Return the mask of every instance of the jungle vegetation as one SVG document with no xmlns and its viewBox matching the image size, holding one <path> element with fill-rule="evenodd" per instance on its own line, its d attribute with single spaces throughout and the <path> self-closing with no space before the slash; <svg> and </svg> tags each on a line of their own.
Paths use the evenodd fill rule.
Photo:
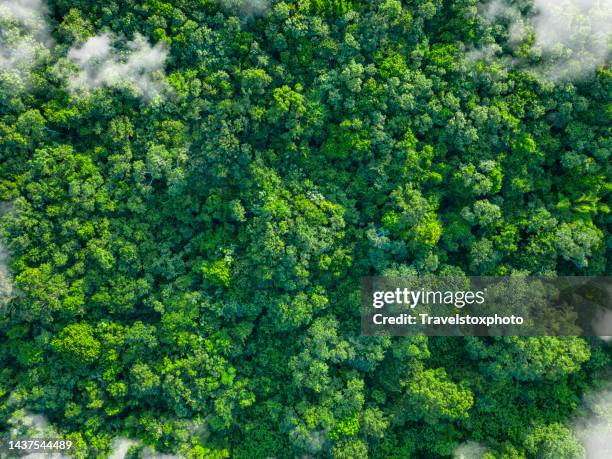
<svg viewBox="0 0 612 459">
<path fill-rule="evenodd" d="M 39 3 L 4 0 L 0 24 L 0 183 L 2 252 L 0 324 L 0 431 L 4 442 L 27 413 L 42 413 L 61 437 L 73 439 L 73 457 L 106 457 L 116 437 L 140 441 L 128 454 L 137 458 L 144 446 L 190 458 L 449 458 L 466 441 L 481 444 L 489 458 L 579 458 L 585 451 L 568 426 L 585 393 L 604 384 L 610 368 L 611 348 L 597 337 L 404 338 L 360 336 L 359 280 L 366 275 L 608 275 L 612 272 L 610 230 L 612 75 L 606 62 L 599 62 L 574 77 L 554 77 L 531 29 L 516 43 L 510 15 L 491 21 L 476 0 L 286 1 L 181 0 L 109 1 L 50 0 L 42 14 L 25 17 L 10 5 Z M 527 18 L 536 14 L 532 0 L 506 2 Z M 31 53 L 10 55 L 11 44 Z M 147 55 L 159 60 L 142 64 L 138 58 Z"/>
</svg>

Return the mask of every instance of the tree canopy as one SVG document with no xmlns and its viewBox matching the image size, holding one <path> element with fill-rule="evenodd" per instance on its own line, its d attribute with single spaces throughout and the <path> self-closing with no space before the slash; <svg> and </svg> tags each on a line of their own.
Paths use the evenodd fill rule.
<svg viewBox="0 0 612 459">
<path fill-rule="evenodd" d="M 370 275 L 606 275 L 612 273 L 610 228 L 612 75 L 608 66 L 572 42 L 574 55 L 591 56 L 576 74 L 551 75 L 554 59 L 527 20 L 537 14 L 532 0 L 503 3 L 525 21 L 525 33 L 513 36 L 514 15 L 490 15 L 476 0 L 280 1 L 251 0 L 33 1 L 37 10 L 10 10 L 14 0 L 0 1 L 0 232 L 0 432 L 9 432 L 26 411 L 44 414 L 62 438 L 73 439 L 73 457 L 106 457 L 119 436 L 140 441 L 129 452 L 137 458 L 144 446 L 190 458 L 363 458 L 450 457 L 462 442 L 479 442 L 493 458 L 576 458 L 585 453 L 566 425 L 586 391 L 607 375 L 612 353 L 601 340 L 574 337 L 490 338 L 365 337 L 359 333 L 359 278 Z M 576 61 L 562 60 L 568 73 Z"/>
</svg>

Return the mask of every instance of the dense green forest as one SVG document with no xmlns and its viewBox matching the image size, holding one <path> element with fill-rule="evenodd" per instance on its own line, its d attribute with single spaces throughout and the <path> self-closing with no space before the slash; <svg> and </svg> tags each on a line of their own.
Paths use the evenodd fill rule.
<svg viewBox="0 0 612 459">
<path fill-rule="evenodd" d="M 169 1 L 0 0 L 0 438 L 27 438 L 27 417 L 42 414 L 59 437 L 73 441 L 72 457 L 107 457 L 118 437 L 135 441 L 127 456 L 141 457 L 144 447 L 189 458 L 424 458 L 457 457 L 574 459 L 586 456 L 586 448 L 572 428 L 572 419 L 590 412 L 584 397 L 606 387 L 612 360 L 611 347 L 598 337 L 366 337 L 360 332 L 360 278 L 369 275 L 611 275 L 610 229 L 612 74 L 608 66 L 610 1 L 344 0 L 179 0 Z"/>
</svg>

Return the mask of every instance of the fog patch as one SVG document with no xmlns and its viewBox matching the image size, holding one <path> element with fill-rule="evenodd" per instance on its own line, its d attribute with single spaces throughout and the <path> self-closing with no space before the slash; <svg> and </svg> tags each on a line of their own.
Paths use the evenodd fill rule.
<svg viewBox="0 0 612 459">
<path fill-rule="evenodd" d="M 124 459 L 131 447 L 139 445 L 139 442 L 128 438 L 121 437 L 113 439 L 111 446 L 111 452 L 108 457 L 108 459 Z"/>
<path fill-rule="evenodd" d="M 45 416 L 27 411 L 21 412 L 19 411 L 11 418 L 13 426 L 13 433 L 17 433 L 22 429 L 33 434 L 43 434 L 48 433 L 51 429 Z"/>
<path fill-rule="evenodd" d="M 472 441 L 468 441 L 468 442 L 460 444 L 455 450 L 452 455 L 453 459 L 480 459 L 484 457 L 488 450 L 486 447 L 478 443 Z"/>
<path fill-rule="evenodd" d="M 552 82 L 558 82 L 579 79 L 592 75 L 597 68 L 607 63 L 610 56 L 610 45 L 612 41 L 612 30 L 609 25 L 612 21 L 612 0 L 533 0 L 532 9 L 521 11 L 514 1 L 494 0 L 483 5 L 480 14 L 486 23 L 493 26 L 506 25 L 508 35 L 507 44 L 514 52 L 520 46 L 531 41 L 531 46 L 519 59 L 507 61 L 512 65 L 524 66 L 528 70 Z M 467 60 L 474 60 L 499 58 L 500 50 L 490 43 L 482 46 L 478 49 L 468 51 Z"/>
<path fill-rule="evenodd" d="M 50 30 L 47 20 L 47 5 L 40 0 L 0 0 L 0 85 L 8 86 L 8 92 L 16 94 L 26 89 L 31 83 L 31 71 L 39 63 L 50 56 L 49 50 L 54 44 L 50 34 Z"/>
<path fill-rule="evenodd" d="M 146 38 L 139 34 L 135 35 L 133 40 L 128 41 L 121 50 L 113 46 L 114 37 L 107 32 L 90 38 L 82 44 L 71 48 L 68 52 L 68 58 L 77 66 L 77 73 L 69 76 L 69 88 L 74 92 L 88 91 L 103 87 L 119 87 L 132 89 L 137 95 L 147 99 L 152 99 L 165 93 L 167 89 L 164 71 L 164 66 L 168 53 L 163 41 L 152 46 Z"/>
<path fill-rule="evenodd" d="M 612 330 L 612 311 L 606 309 L 606 311 L 598 315 L 594 320 L 592 324 L 594 332 L 598 334 L 601 339 L 609 343 L 612 339 L 612 336 L 603 335 L 603 333 L 607 333 L 609 329 Z"/>
<path fill-rule="evenodd" d="M 139 457 L 142 459 L 180 459 L 181 456 L 171 454 L 161 453 L 149 446 L 143 447 L 140 441 L 123 437 L 119 437 L 114 439 L 111 445 L 111 452 L 108 457 L 110 459 L 124 459 L 132 447 L 136 447 L 140 450 Z"/>
<path fill-rule="evenodd" d="M 48 453 L 34 453 L 28 454 L 22 457 L 21 459 L 71 459 L 70 456 L 64 455 L 60 453 L 52 453 L 46 452 Z"/>
<path fill-rule="evenodd" d="M 250 17 L 263 15 L 267 11 L 270 6 L 270 2 L 267 0 L 217 0 L 221 7 L 225 10 L 233 14 Z"/>
<path fill-rule="evenodd" d="M 14 412 L 7 422 L 10 427 L 10 438 L 33 439 L 47 440 L 52 439 L 58 439 L 62 438 L 52 426 L 50 425 L 45 416 L 21 409 Z M 31 453 L 23 456 L 23 459 L 69 459 L 69 456 L 65 455 L 60 452 L 56 452 L 52 453 L 48 452 L 44 453 Z"/>
<path fill-rule="evenodd" d="M 0 308 L 2 308 L 15 297 L 15 292 L 13 279 L 8 267 L 8 259 L 9 257 L 8 252 L 1 240 L 0 243 Z"/>
<path fill-rule="evenodd" d="M 514 6 L 501 0 L 494 0 L 487 4 L 483 13 L 484 18 L 490 23 L 494 23 L 503 20 L 508 22 L 509 43 L 515 45 L 525 38 L 527 30 L 527 22 L 523 17 L 520 10 Z"/>
<path fill-rule="evenodd" d="M 588 414 L 579 418 L 572 424 L 572 429 L 577 439 L 581 442 L 585 449 L 587 459 L 607 459 L 612 457 L 612 384 L 604 390 L 585 395 L 584 404 Z"/>
<path fill-rule="evenodd" d="M 176 455 L 161 453 L 160 453 L 149 447 L 147 447 L 143 450 L 142 455 L 142 459 L 180 459 L 180 457 Z"/>
<path fill-rule="evenodd" d="M 535 0 L 537 13 L 534 19 L 535 35 L 535 51 L 542 54 L 548 61 L 539 71 L 552 80 L 563 80 L 583 77 L 591 73 L 606 62 L 610 55 L 612 12 L 612 0 Z"/>
<path fill-rule="evenodd" d="M 14 26 L 17 25 L 22 32 L 31 35 L 38 41 L 48 46 L 53 45 L 53 41 L 50 34 L 50 29 L 47 21 L 48 9 L 45 3 L 41 0 L 0 0 L 0 20 Z M 2 30 L 3 34 L 7 31 Z"/>
<path fill-rule="evenodd" d="M 14 299 L 17 295 L 17 291 L 15 287 L 13 276 L 9 268 L 10 255 L 8 250 L 3 241 L 0 238 L 0 314 L 1 314 L 10 301 Z M 0 218 L 8 214 L 12 214 L 14 211 L 14 205 L 10 202 L 0 202 Z"/>
</svg>

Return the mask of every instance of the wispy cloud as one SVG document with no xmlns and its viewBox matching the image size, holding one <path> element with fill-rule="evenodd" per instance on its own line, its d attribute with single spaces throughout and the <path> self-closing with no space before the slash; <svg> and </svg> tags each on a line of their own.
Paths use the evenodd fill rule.
<svg viewBox="0 0 612 459">
<path fill-rule="evenodd" d="M 241 16 L 258 16 L 264 14 L 268 9 L 270 5 L 269 0 L 217 0 L 220 5 L 226 10 L 234 14 L 237 14 Z"/>
<path fill-rule="evenodd" d="M 515 44 L 519 42 L 525 37 L 527 24 L 519 9 L 512 5 L 502 0 L 493 0 L 485 5 L 483 16 L 490 22 L 495 22 L 502 19 L 508 22 L 509 41 L 511 44 Z"/>
<path fill-rule="evenodd" d="M 540 51 L 547 61 L 540 70 L 546 76 L 552 80 L 560 80 L 571 79 L 587 75 L 606 62 L 610 55 L 610 47 L 612 36 L 612 0 L 536 0 L 537 14 L 534 19 L 536 53 Z"/>
<path fill-rule="evenodd" d="M 524 15 L 515 4 L 507 0 L 494 0 L 483 5 L 481 15 L 489 24 L 500 23 L 507 24 L 508 36 L 507 45 L 514 48 L 523 43 L 533 35 L 532 45 L 525 60 L 505 59 L 505 63 L 511 65 L 522 65 L 544 78 L 554 82 L 578 79 L 590 75 L 600 66 L 606 63 L 610 56 L 610 45 L 612 41 L 612 30 L 609 25 L 612 21 L 612 0 L 533 0 L 532 14 Z M 497 45 L 487 45 L 477 50 L 471 50 L 468 54 L 468 59 L 499 59 L 500 49 Z M 529 63 L 538 60 L 537 64 Z"/>
<path fill-rule="evenodd" d="M 33 413 L 22 409 L 14 411 L 8 421 L 10 436 L 14 438 L 48 439 L 53 438 L 62 438 L 53 426 L 49 424 L 47 419 L 44 415 Z M 40 452 L 33 452 L 24 457 L 27 459 L 69 459 L 69 456 L 65 455 L 60 452 L 48 452 L 44 453 Z"/>
<path fill-rule="evenodd" d="M 612 329 L 612 310 L 607 310 L 605 311 L 601 311 L 594 319 L 592 323 L 593 328 L 594 332 L 598 334 L 600 338 L 607 342 L 612 341 L 612 336 L 608 335 Z"/>
<path fill-rule="evenodd" d="M 180 459 L 180 456 L 158 452 L 154 450 L 149 447 L 148 447 L 143 450 L 142 457 L 144 459 Z"/>
<path fill-rule="evenodd" d="M 45 3 L 41 0 L 0 0 L 0 20 L 16 23 L 23 31 L 35 36 L 39 41 L 46 42 L 51 41 L 47 19 L 48 10 Z"/>
<path fill-rule="evenodd" d="M 129 450 L 132 446 L 136 446 L 140 443 L 138 441 L 122 437 L 113 439 L 111 446 L 111 452 L 108 457 L 110 459 L 125 459 L 127 454 Z"/>
<path fill-rule="evenodd" d="M 47 20 L 47 7 L 41 0 L 0 0 L 0 81 L 9 82 L 12 86 L 13 91 L 23 90 L 29 84 L 32 70 L 41 58 L 48 56 L 49 50 L 54 44 L 50 34 L 50 30 Z"/>
<path fill-rule="evenodd" d="M 84 43 L 69 50 L 68 58 L 77 65 L 78 70 L 76 75 L 69 76 L 69 87 L 75 92 L 103 87 L 131 87 L 140 96 L 150 99 L 162 94 L 166 89 L 164 66 L 168 51 L 163 43 L 151 45 L 146 38 L 139 34 L 135 35 L 134 39 L 127 42 L 123 51 L 112 46 L 113 38 L 110 34 L 102 34 L 90 38 Z"/>
<path fill-rule="evenodd" d="M 472 441 L 468 441 L 468 442 L 460 444 L 453 453 L 453 459 L 482 459 L 488 451 L 486 447 L 478 443 Z"/>
<path fill-rule="evenodd" d="M 584 446 L 587 459 L 609 459 L 612 455 L 612 386 L 606 389 L 601 391 L 590 393 L 585 396 L 585 405 L 589 414 L 576 420 L 573 425 L 574 434 Z"/>
<path fill-rule="evenodd" d="M 14 279 L 8 267 L 10 255 L 3 241 L 0 239 L 0 311 L 14 298 L 18 295 L 14 283 Z M 12 203 L 6 202 L 0 202 L 0 217 L 1 217 L 14 211 Z"/>
<path fill-rule="evenodd" d="M 15 295 L 15 290 L 12 276 L 8 268 L 7 261 L 8 263 L 8 253 L 2 242 L 0 240 L 0 309 L 4 307 Z"/>
</svg>

